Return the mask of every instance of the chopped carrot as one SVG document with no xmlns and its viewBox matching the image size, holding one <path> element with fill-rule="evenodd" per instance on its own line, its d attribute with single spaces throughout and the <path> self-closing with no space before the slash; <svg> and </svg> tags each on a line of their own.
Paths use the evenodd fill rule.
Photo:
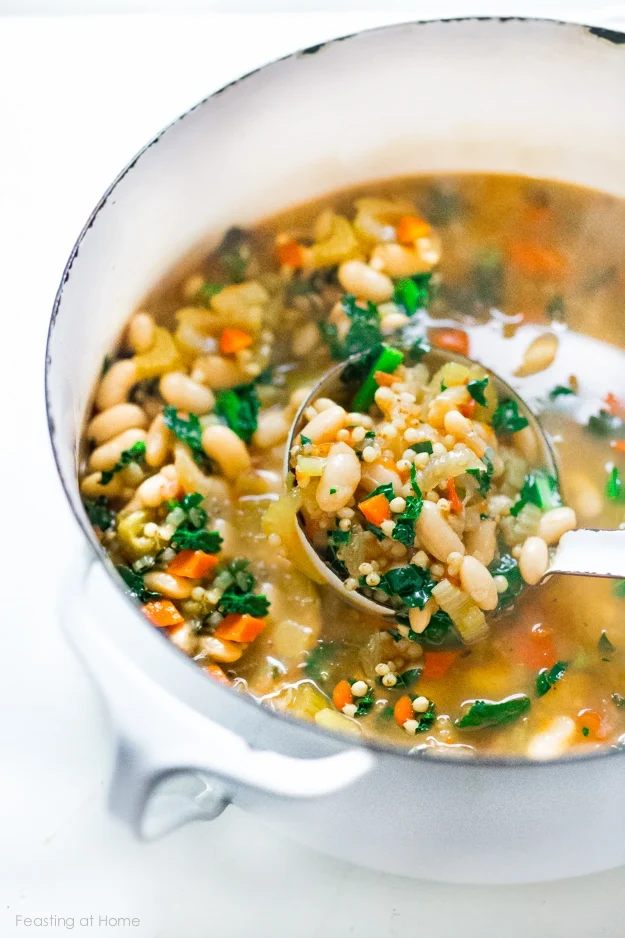
<svg viewBox="0 0 625 938">
<path fill-rule="evenodd" d="M 391 519 L 391 511 L 389 501 L 384 495 L 380 494 L 360 502 L 358 507 L 368 521 L 378 527 L 384 522 Z"/>
<path fill-rule="evenodd" d="M 397 239 L 400 243 L 409 244 L 413 244 L 420 238 L 427 237 L 431 232 L 431 226 L 424 220 L 416 216 L 405 216 L 401 218 L 396 230 Z"/>
<path fill-rule="evenodd" d="M 397 724 L 401 727 L 409 720 L 414 719 L 414 713 L 411 699 L 408 695 L 404 695 L 395 703 L 394 710 L 394 717 Z"/>
<path fill-rule="evenodd" d="M 304 253 L 300 244 L 294 240 L 277 245 L 277 249 L 279 260 L 282 265 L 287 265 L 296 268 L 301 268 L 304 263 Z"/>
<path fill-rule="evenodd" d="M 374 380 L 378 386 L 390 386 L 398 380 L 396 375 L 392 373 L 388 373 L 380 371 L 376 371 L 374 374 Z"/>
<path fill-rule="evenodd" d="M 453 651 L 446 651 L 426 652 L 424 656 L 424 666 L 423 677 L 436 679 L 444 677 L 459 655 L 459 651 L 451 650 Z"/>
<path fill-rule="evenodd" d="M 460 406 L 459 409 L 463 416 L 469 418 L 473 417 L 477 404 L 478 403 L 472 397 L 467 403 Z"/>
<path fill-rule="evenodd" d="M 454 478 L 450 477 L 447 482 L 447 496 L 450 503 L 451 511 L 452 511 L 458 514 L 463 511 L 463 504 L 458 495 Z"/>
<path fill-rule="evenodd" d="M 379 465 L 380 465 L 389 470 L 396 473 L 398 472 L 397 465 L 394 459 L 390 458 L 382 458 L 377 461 Z"/>
<path fill-rule="evenodd" d="M 181 625 L 185 622 L 183 617 L 173 603 L 169 600 L 156 600 L 147 603 L 141 607 L 143 613 L 150 622 L 155 626 L 159 628 Z"/>
<path fill-rule="evenodd" d="M 204 666 L 203 665 L 203 670 L 211 677 L 219 683 L 225 686 L 231 686 L 231 682 L 221 667 L 215 663 L 210 663 Z"/>
<path fill-rule="evenodd" d="M 353 696 L 350 683 L 346 680 L 340 680 L 334 688 L 332 697 L 333 703 L 337 710 L 342 711 L 343 707 L 353 703 Z"/>
<path fill-rule="evenodd" d="M 456 329 L 435 329 L 430 331 L 430 338 L 432 343 L 435 347 L 458 353 L 468 357 L 470 347 L 468 334 L 462 330 Z"/>
<path fill-rule="evenodd" d="M 510 247 L 509 253 L 512 263 L 526 275 L 538 278 L 555 278 L 562 277 L 566 272 L 567 265 L 564 256 L 557 251 L 532 242 L 518 242 Z"/>
<path fill-rule="evenodd" d="M 617 398 L 614 394 L 610 392 L 606 396 L 604 400 L 608 411 L 613 416 L 622 418 L 625 417 L 625 406 L 621 400 Z"/>
<path fill-rule="evenodd" d="M 610 445 L 612 449 L 621 454 L 625 454 L 625 440 L 613 440 Z"/>
<path fill-rule="evenodd" d="M 167 572 L 173 575 L 190 578 L 201 578 L 206 576 L 218 563 L 218 559 L 216 555 L 210 554 L 200 550 L 181 550 L 170 563 L 167 568 Z"/>
<path fill-rule="evenodd" d="M 601 714 L 595 710 L 591 710 L 590 707 L 586 707 L 577 714 L 575 721 L 581 730 L 585 729 L 589 731 L 585 736 L 598 736 L 601 730 Z"/>
<path fill-rule="evenodd" d="M 553 644 L 550 631 L 546 629 L 541 625 L 536 625 L 529 631 L 509 630 L 506 640 L 511 642 L 512 650 L 511 656 L 514 663 L 521 664 L 535 670 L 551 667 L 557 662 L 558 656 Z"/>
<path fill-rule="evenodd" d="M 236 328 L 229 327 L 223 330 L 220 341 L 220 350 L 225 354 L 233 354 L 249 347 L 253 341 L 253 337 L 246 331 Z"/>
<path fill-rule="evenodd" d="M 259 618 L 246 614 L 231 613 L 226 616 L 214 632 L 215 637 L 224 640 L 236 642 L 247 643 L 252 641 L 265 629 L 266 621 L 264 618 Z"/>
</svg>

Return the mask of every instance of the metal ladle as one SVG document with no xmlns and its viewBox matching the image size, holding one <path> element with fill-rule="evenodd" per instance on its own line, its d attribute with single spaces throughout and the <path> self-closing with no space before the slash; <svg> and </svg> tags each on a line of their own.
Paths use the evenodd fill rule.
<svg viewBox="0 0 625 938">
<path fill-rule="evenodd" d="M 564 534 L 555 550 L 550 551 L 550 564 L 540 582 L 555 574 L 625 579 L 625 530 L 613 530 L 577 529 Z M 328 370 L 303 402 L 293 422 L 286 446 L 284 471 L 286 476 L 290 471 L 290 452 L 296 438 L 307 421 L 304 416 L 307 409 L 319 398 L 327 398 L 346 404 L 347 411 L 355 389 L 340 379 L 346 368 L 358 362 L 364 356 L 356 355 Z M 362 611 L 382 616 L 394 616 L 397 611 L 390 606 L 378 603 L 356 590 L 346 590 L 342 580 L 319 555 L 307 538 L 300 515 L 298 513 L 296 529 L 306 554 L 324 581 L 338 591 L 345 600 Z M 479 364 L 501 398 L 516 401 L 519 411 L 528 421 L 537 441 L 539 457 L 536 468 L 541 468 L 557 479 L 558 473 L 554 452 L 537 418 L 516 391 L 496 374 Z M 447 362 L 456 362 L 466 366 L 474 365 L 476 362 L 446 350 L 434 349 L 422 359 L 430 368 L 431 374 Z"/>
</svg>

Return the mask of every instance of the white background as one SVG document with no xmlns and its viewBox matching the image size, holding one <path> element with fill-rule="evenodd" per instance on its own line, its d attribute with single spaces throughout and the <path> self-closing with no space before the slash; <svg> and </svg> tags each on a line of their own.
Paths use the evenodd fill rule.
<svg viewBox="0 0 625 938">
<path fill-rule="evenodd" d="M 358 28 L 413 15 L 506 12 L 540 13 L 596 21 L 600 14 L 577 3 L 396 3 L 395 13 L 353 12 L 292 14 L 14 18 L 0 18 L 0 390 L 2 431 L 0 458 L 0 585 L 0 937 L 69 935 L 64 928 L 16 928 L 15 915 L 132 916 L 142 923 L 134 929 L 74 928 L 76 935 L 132 935 L 138 938 L 318 938 L 404 938 L 622 938 L 625 933 L 625 870 L 571 882 L 518 888 L 449 887 L 378 875 L 313 854 L 264 830 L 255 820 L 231 809 L 215 823 L 190 827 L 151 847 L 139 846 L 109 820 L 102 807 L 109 756 L 106 724 L 92 689 L 65 645 L 56 622 L 80 542 L 54 474 L 45 429 L 42 379 L 46 322 L 64 261 L 87 214 L 112 177 L 148 137 L 207 92 L 274 56 Z M 0 0 L 0 10 L 49 11 L 89 7 L 86 0 L 53 4 L 44 0 Z M 120 8 L 122 2 L 100 0 L 95 9 Z M 134 0 L 134 9 L 145 10 L 148 1 Z M 619 9 L 613 7 L 612 24 L 619 22 Z M 188 0 L 186 9 L 203 6 Z"/>
</svg>

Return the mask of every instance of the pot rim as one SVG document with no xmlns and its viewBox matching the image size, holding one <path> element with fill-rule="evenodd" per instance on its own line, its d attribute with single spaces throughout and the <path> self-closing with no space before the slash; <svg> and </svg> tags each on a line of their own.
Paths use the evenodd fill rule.
<svg viewBox="0 0 625 938">
<path fill-rule="evenodd" d="M 351 40 L 363 35 L 423 26 L 470 22 L 523 24 L 540 23 L 558 27 L 574 28 L 614 44 L 625 44 L 625 30 L 621 31 L 548 17 L 502 16 L 482 16 L 476 15 L 417 20 L 409 20 L 362 29 L 295 50 L 256 67 L 215 90 L 174 118 L 141 147 L 111 182 L 90 213 L 75 241 L 63 270 L 53 303 L 46 339 L 44 387 L 47 426 L 56 470 L 72 514 L 87 542 L 94 559 L 105 566 L 114 588 L 119 591 L 138 619 L 142 618 L 135 604 L 117 580 L 107 556 L 83 516 L 76 510 L 72 501 L 70 485 L 62 470 L 57 449 L 55 421 L 53 417 L 50 391 L 51 349 L 56 322 L 60 311 L 64 288 L 86 236 L 117 186 L 137 164 L 146 152 L 192 113 L 229 89 L 283 62 L 315 54 L 327 46 Z M 306 721 L 268 707 L 262 707 L 263 717 L 297 724 L 299 728 L 342 743 L 346 747 L 364 748 L 382 756 L 393 756 L 416 764 L 423 759 L 442 765 L 479 769 L 484 768 L 542 768 L 598 760 L 625 754 L 625 746 L 614 745 L 602 749 L 539 761 L 520 756 L 494 756 L 463 759 L 424 748 L 417 751 L 362 737 L 350 736 L 319 727 L 316 723 Z M 237 699 L 253 709 L 258 716 L 259 704 L 251 695 L 236 693 Z M 172 654 L 183 660 L 194 672 L 198 670 L 189 658 L 168 642 Z M 215 692 L 231 696 L 237 692 L 213 682 Z M 161 641 L 159 634 L 153 634 L 154 641 Z"/>
</svg>

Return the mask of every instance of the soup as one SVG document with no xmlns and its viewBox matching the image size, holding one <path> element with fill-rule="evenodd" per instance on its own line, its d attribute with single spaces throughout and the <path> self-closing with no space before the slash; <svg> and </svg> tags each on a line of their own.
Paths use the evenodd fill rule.
<svg viewBox="0 0 625 938">
<path fill-rule="evenodd" d="M 625 585 L 607 580 L 553 577 L 537 586 L 560 535 L 576 526 L 618 528 L 625 520 L 625 417 L 623 288 L 625 284 L 625 203 L 608 195 L 548 181 L 493 175 L 413 177 L 375 183 L 294 208 L 249 230 L 229 229 L 216 249 L 198 250 L 149 294 L 104 363 L 84 437 L 80 491 L 97 536 L 148 620 L 208 675 L 264 704 L 325 727 L 402 746 L 463 755 L 513 755 L 541 759 L 618 744 L 625 731 Z M 475 358 L 513 385 L 537 413 L 557 455 L 558 477 L 545 465 L 527 419 L 479 365 L 435 361 L 436 348 Z M 313 386 L 334 363 L 357 353 L 348 400 L 318 400 L 303 413 L 284 482 L 285 445 L 293 421 Z M 321 581 L 296 532 L 299 517 L 312 544 L 346 584 L 393 609 L 391 617 L 361 612 Z"/>
</svg>

